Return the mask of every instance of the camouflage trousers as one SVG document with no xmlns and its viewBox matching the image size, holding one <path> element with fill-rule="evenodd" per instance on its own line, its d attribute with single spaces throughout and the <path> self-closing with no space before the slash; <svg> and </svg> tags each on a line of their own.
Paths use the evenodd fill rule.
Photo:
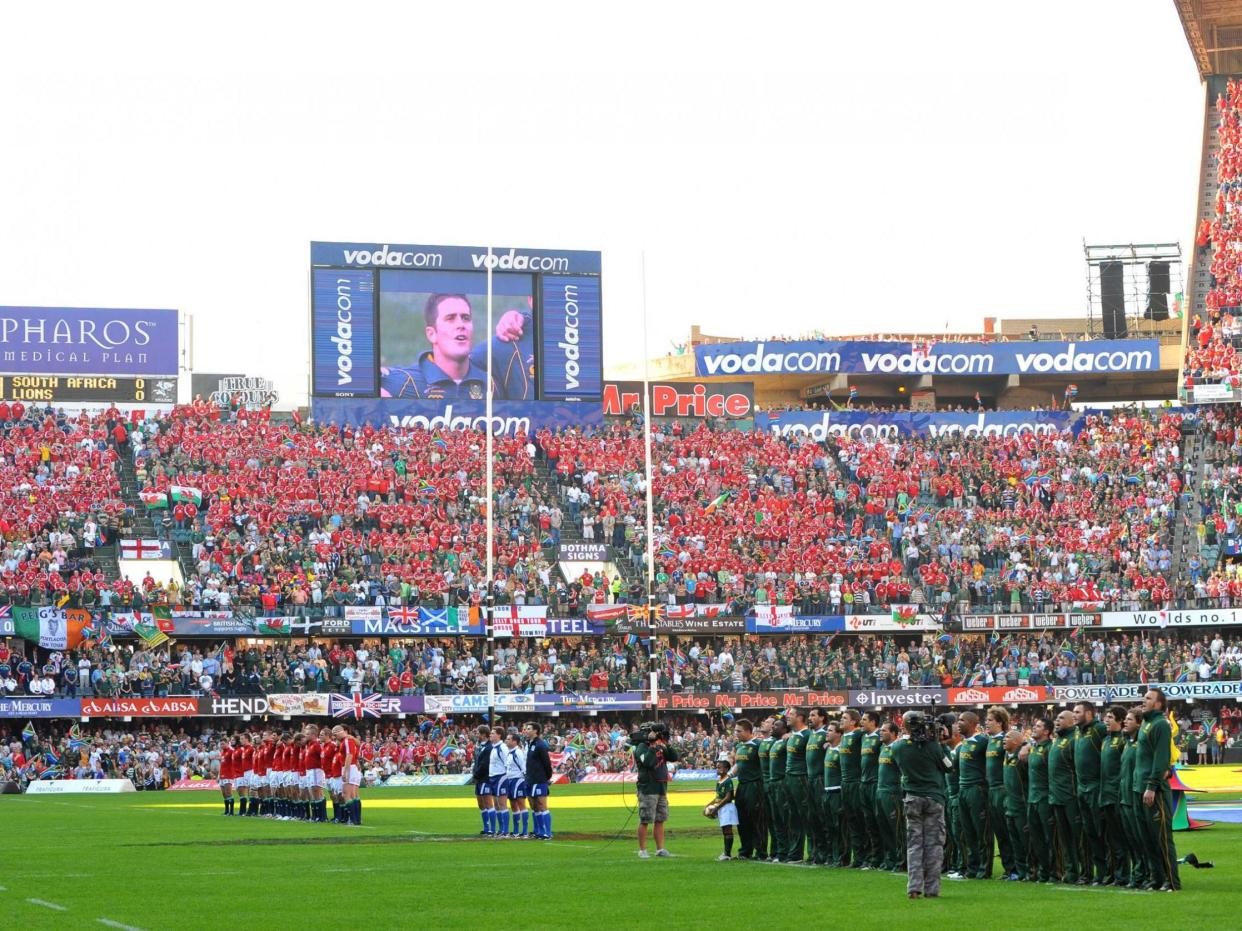
<svg viewBox="0 0 1242 931">
<path fill-rule="evenodd" d="M 907 892 L 935 896 L 939 895 L 946 829 L 944 805 L 930 798 L 911 795 L 906 795 L 904 799 L 907 839 Z"/>
</svg>

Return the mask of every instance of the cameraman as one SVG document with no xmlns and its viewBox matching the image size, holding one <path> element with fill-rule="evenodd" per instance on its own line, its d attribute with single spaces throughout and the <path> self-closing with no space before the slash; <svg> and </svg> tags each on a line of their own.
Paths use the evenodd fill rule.
<svg viewBox="0 0 1242 931">
<path fill-rule="evenodd" d="M 670 762 L 675 765 L 679 758 L 676 750 L 668 745 L 669 733 L 664 724 L 640 724 L 639 730 L 629 736 L 637 772 L 637 791 L 640 822 L 638 830 L 639 858 L 650 858 L 647 848 L 648 825 L 653 823 L 657 857 L 671 856 L 664 845 L 664 824 L 668 816 L 667 787 L 670 777 Z"/>
<path fill-rule="evenodd" d="M 904 795 L 903 807 L 907 825 L 908 898 L 939 897 L 945 838 L 945 776 L 952 766 L 947 746 L 950 740 L 950 730 L 942 721 L 933 719 L 916 710 L 904 715 L 903 725 L 908 737 L 890 744 L 892 755 L 902 774 L 901 785 Z"/>
</svg>

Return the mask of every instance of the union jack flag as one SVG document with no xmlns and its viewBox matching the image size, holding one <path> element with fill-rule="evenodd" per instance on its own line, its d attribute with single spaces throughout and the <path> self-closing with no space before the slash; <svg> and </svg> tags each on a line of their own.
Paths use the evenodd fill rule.
<svg viewBox="0 0 1242 931">
<path fill-rule="evenodd" d="M 383 697 L 380 693 L 373 693 L 365 696 L 360 693 L 353 693 L 349 695 L 334 693 L 330 697 L 330 705 L 333 717 L 338 718 L 353 717 L 358 720 L 365 717 L 376 718 L 381 717 L 381 704 Z"/>
<path fill-rule="evenodd" d="M 404 606 L 388 608 L 388 619 L 391 621 L 396 621 L 400 623 L 412 623 L 418 621 L 420 617 L 418 609 Z"/>
</svg>

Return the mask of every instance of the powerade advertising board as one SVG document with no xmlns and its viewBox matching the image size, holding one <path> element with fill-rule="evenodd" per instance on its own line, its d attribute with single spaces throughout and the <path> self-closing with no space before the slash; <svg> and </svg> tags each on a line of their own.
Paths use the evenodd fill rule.
<svg viewBox="0 0 1242 931">
<path fill-rule="evenodd" d="M 602 318 L 599 252 L 392 244 L 315 242 L 311 243 L 313 397 L 327 399 L 380 399 L 405 402 L 470 403 L 484 400 L 489 377 L 496 402 L 598 402 L 602 392 Z M 383 404 L 387 416 L 401 417 L 403 404 Z M 489 269 L 493 325 L 487 329 Z"/>
</svg>

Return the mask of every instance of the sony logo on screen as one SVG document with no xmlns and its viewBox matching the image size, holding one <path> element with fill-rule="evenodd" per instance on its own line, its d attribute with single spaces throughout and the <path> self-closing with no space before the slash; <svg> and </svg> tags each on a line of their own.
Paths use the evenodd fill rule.
<svg viewBox="0 0 1242 931">
<path fill-rule="evenodd" d="M 156 321 L 138 320 L 131 323 L 118 319 L 110 319 L 101 323 L 92 319 L 83 319 L 76 322 L 76 326 L 66 319 L 50 320 L 39 318 L 5 316 L 0 319 L 0 344 L 15 341 L 25 344 L 68 344 L 77 345 L 92 344 L 102 349 L 113 349 L 130 344 L 143 347 L 151 342 L 151 331 L 156 325 Z"/>
<path fill-rule="evenodd" d="M 473 266 L 477 269 L 483 269 L 550 272 L 568 272 L 570 260 L 566 257 L 531 255 L 518 255 L 515 249 L 511 249 L 506 253 L 495 253 L 471 254 Z"/>
</svg>

